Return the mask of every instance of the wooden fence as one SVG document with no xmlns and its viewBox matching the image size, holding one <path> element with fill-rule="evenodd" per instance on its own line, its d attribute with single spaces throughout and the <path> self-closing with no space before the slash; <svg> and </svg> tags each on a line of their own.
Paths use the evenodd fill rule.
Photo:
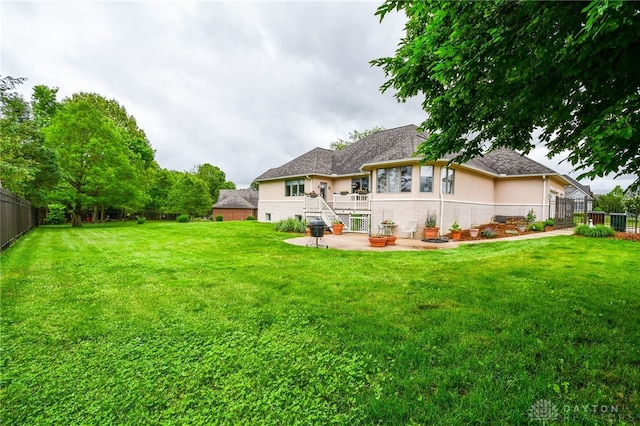
<svg viewBox="0 0 640 426">
<path fill-rule="evenodd" d="M 7 248 L 21 236 L 37 225 L 37 209 L 33 208 L 29 201 L 20 198 L 11 192 L 3 188 L 0 188 L 0 235 L 1 249 L 3 250 Z"/>
</svg>

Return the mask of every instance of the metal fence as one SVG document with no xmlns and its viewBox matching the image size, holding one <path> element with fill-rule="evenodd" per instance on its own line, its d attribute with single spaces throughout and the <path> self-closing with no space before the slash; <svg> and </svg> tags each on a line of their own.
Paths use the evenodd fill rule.
<svg viewBox="0 0 640 426">
<path fill-rule="evenodd" d="M 623 202 L 605 203 L 600 201 L 595 208 L 591 210 L 591 200 L 579 198 L 573 200 L 583 209 L 576 209 L 574 212 L 574 224 L 576 225 L 593 223 L 595 225 L 602 224 L 610 226 L 619 232 L 636 233 L 640 233 L 640 211 L 626 208 Z"/>
<path fill-rule="evenodd" d="M 6 189 L 0 188 L 0 235 L 1 249 L 3 250 L 8 247 L 21 236 L 37 225 L 37 209 L 31 206 L 30 202 L 19 197 Z"/>
</svg>

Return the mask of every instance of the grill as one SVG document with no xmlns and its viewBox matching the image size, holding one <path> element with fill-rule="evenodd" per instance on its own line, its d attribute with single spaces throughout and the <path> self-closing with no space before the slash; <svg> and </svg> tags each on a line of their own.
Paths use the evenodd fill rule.
<svg viewBox="0 0 640 426">
<path fill-rule="evenodd" d="M 324 233 L 326 225 L 325 225 L 324 221 L 319 218 L 310 221 L 309 223 L 310 233 L 311 237 L 306 246 L 312 246 L 329 248 L 324 239 Z"/>
</svg>

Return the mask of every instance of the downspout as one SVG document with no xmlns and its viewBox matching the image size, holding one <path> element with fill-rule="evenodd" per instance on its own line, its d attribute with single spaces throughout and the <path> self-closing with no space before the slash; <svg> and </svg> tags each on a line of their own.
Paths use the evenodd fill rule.
<svg viewBox="0 0 640 426">
<path fill-rule="evenodd" d="M 548 219 L 544 217 L 546 212 L 545 205 L 545 201 L 547 198 L 547 182 L 546 175 L 542 174 L 543 183 L 542 202 L 542 220 Z"/>
<path fill-rule="evenodd" d="M 442 187 L 442 166 L 440 169 L 440 183 L 439 188 L 440 208 L 440 213 L 439 218 L 440 216 L 439 232 L 441 236 L 442 234 L 442 229 L 444 210 L 444 201 Z"/>
</svg>

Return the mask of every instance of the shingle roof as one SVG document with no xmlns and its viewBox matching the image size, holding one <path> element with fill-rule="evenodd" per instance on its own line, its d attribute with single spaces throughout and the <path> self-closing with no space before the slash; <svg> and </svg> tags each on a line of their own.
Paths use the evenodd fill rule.
<svg viewBox="0 0 640 426">
<path fill-rule="evenodd" d="M 217 208 L 227 208 L 250 209 L 258 209 L 259 192 L 251 189 L 229 190 L 222 189 L 220 190 L 217 203 L 212 207 Z"/>
<path fill-rule="evenodd" d="M 567 197 L 568 197 L 572 196 L 575 192 L 579 190 L 583 192 L 584 194 L 590 198 L 592 198 L 591 195 L 591 191 L 590 186 L 586 185 L 583 185 L 579 182 L 568 175 L 564 174 L 563 177 L 568 180 L 571 184 L 572 188 L 567 189 Z"/>
<path fill-rule="evenodd" d="M 318 174 L 330 175 L 334 174 L 341 175 L 356 174 L 361 172 L 361 167 L 366 164 L 387 162 L 413 158 L 417 147 L 426 140 L 427 135 L 417 131 L 417 125 L 408 125 L 401 127 L 386 130 L 373 134 L 354 143 L 342 150 L 334 151 L 321 148 L 316 148 L 279 167 L 271 169 L 259 176 L 256 180 L 265 180 L 291 176 L 298 176 Z M 555 174 L 555 171 L 515 151 L 507 149 L 499 149 L 472 160 L 464 164 L 493 174 L 512 176 L 516 175 L 545 174 Z M 455 156 L 451 155 L 443 159 L 450 159 Z"/>
</svg>

